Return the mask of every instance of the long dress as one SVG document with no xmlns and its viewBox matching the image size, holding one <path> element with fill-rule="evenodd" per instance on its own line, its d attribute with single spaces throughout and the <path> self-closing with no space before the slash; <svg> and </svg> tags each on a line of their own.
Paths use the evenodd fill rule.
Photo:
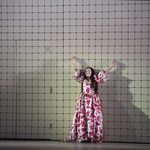
<svg viewBox="0 0 150 150">
<path fill-rule="evenodd" d="M 83 76 L 82 70 L 79 70 L 75 72 L 74 76 L 75 80 L 81 83 L 82 83 L 83 88 L 77 101 L 75 113 L 74 112 L 73 118 L 72 125 L 69 132 L 67 139 L 68 142 L 85 142 L 85 141 L 97 143 L 101 143 L 103 140 L 103 124 L 102 105 L 99 96 L 91 87 L 91 82 L 87 80 L 84 79 Z M 95 79 L 96 82 L 100 84 L 107 80 L 108 79 L 107 74 L 104 70 L 102 70 L 96 75 L 94 75 Z"/>
</svg>

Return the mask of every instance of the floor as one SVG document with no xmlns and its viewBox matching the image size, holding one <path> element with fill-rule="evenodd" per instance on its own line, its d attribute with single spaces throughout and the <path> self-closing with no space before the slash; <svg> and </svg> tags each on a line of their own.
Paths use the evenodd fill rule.
<svg viewBox="0 0 150 150">
<path fill-rule="evenodd" d="M 7 140 L 9 141 L 1 140 L 0 143 L 0 150 L 150 150 L 150 144 L 140 144 L 122 143 L 105 143 L 105 142 L 101 144 L 83 143 L 67 143 L 61 142 L 37 141 L 15 141 Z"/>
</svg>

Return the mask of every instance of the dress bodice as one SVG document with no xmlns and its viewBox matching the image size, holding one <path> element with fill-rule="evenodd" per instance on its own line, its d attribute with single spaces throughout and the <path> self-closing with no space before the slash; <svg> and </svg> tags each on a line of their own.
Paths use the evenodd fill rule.
<svg viewBox="0 0 150 150">
<path fill-rule="evenodd" d="M 83 82 L 83 93 L 86 94 L 91 95 L 95 93 L 94 89 L 92 88 L 91 87 L 91 81 L 85 80 Z"/>
</svg>

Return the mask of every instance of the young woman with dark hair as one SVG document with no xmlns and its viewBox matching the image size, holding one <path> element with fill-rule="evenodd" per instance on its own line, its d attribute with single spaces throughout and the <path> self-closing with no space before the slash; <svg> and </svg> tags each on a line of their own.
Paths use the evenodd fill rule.
<svg viewBox="0 0 150 150">
<path fill-rule="evenodd" d="M 112 65 L 109 69 L 105 70 L 107 71 L 101 70 L 96 74 L 93 68 L 89 67 L 86 67 L 86 69 L 77 69 L 77 57 L 73 56 L 72 61 L 75 72 L 74 76 L 73 76 L 75 80 L 81 83 L 81 92 L 76 105 L 76 109 L 74 114 L 73 119 L 72 125 L 68 135 L 67 142 L 88 142 L 101 143 L 103 140 L 103 121 L 102 106 L 101 101 L 97 92 L 97 88 L 98 84 L 102 84 L 103 82 L 108 80 L 108 74 L 113 71 L 116 67 L 116 62 L 114 59 Z"/>
</svg>

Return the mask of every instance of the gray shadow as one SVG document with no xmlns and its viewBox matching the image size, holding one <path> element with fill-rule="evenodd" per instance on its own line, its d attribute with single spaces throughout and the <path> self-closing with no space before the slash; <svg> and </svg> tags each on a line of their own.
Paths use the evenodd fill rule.
<svg viewBox="0 0 150 150">
<path fill-rule="evenodd" d="M 85 69 L 88 65 L 84 59 L 78 58 L 77 59 L 78 63 L 80 63 L 82 67 L 82 69 Z"/>
<path fill-rule="evenodd" d="M 126 77 L 122 76 L 122 71 L 125 69 L 126 65 L 118 61 L 117 63 L 118 69 L 111 73 L 111 78 L 101 86 L 99 88 L 99 93 L 102 100 L 103 107 L 104 123 L 104 131 L 105 139 L 109 141 L 126 142 L 139 142 L 146 143 L 150 142 L 150 133 L 149 129 L 150 129 L 149 125 L 150 121 L 147 115 L 140 109 L 134 105 L 133 100 L 133 96 L 131 92 L 130 93 L 130 88 L 129 86 L 132 81 Z"/>
</svg>

